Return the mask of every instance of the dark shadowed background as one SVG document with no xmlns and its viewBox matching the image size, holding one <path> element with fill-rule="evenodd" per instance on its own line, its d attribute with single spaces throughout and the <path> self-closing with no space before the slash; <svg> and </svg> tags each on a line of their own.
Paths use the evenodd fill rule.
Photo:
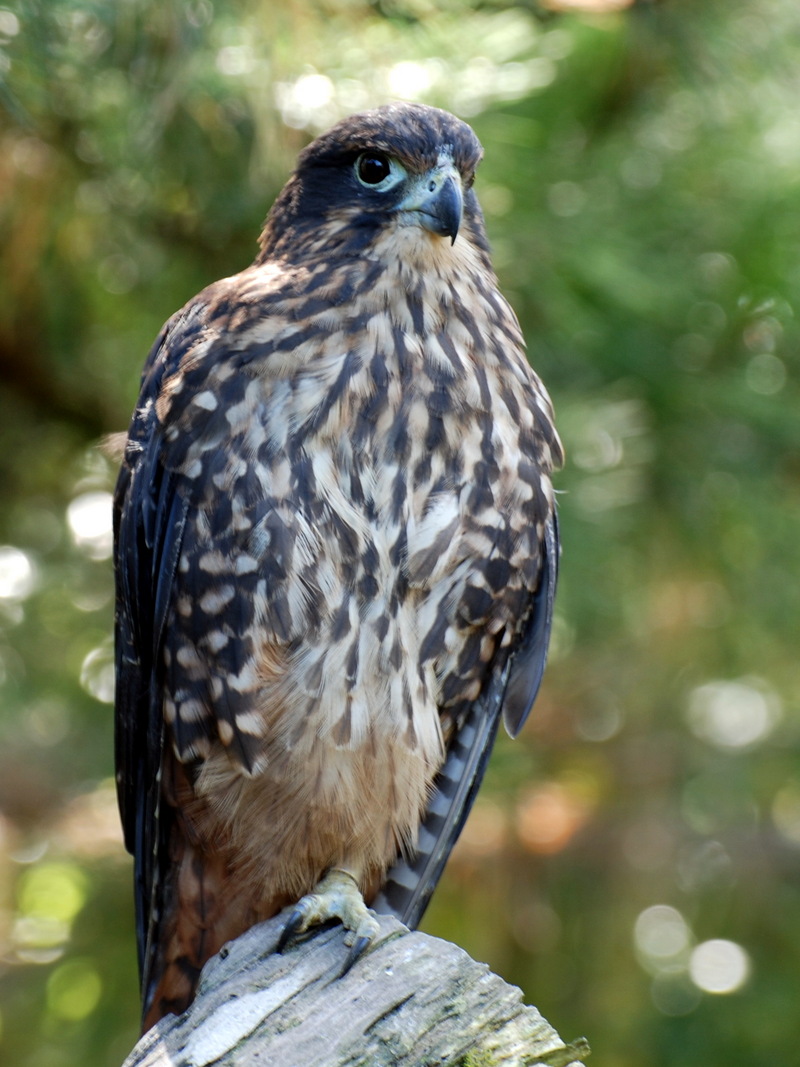
<svg viewBox="0 0 800 1067">
<path fill-rule="evenodd" d="M 291 0 L 18 0 L 0 13 L 0 1057 L 10 1067 L 114 1067 L 135 1041 L 138 1014 L 129 861 L 121 848 L 112 777 L 112 601 L 110 495 L 114 472 L 95 446 L 102 434 L 126 427 L 146 352 L 165 318 L 208 282 L 249 264 L 264 214 L 306 140 L 344 114 L 397 97 L 443 105 L 472 122 L 487 151 L 477 182 L 503 287 L 521 318 L 534 364 L 551 389 L 569 461 L 559 480 L 564 555 L 551 662 L 536 710 L 518 743 L 501 738 L 480 798 L 425 921 L 425 929 L 457 942 L 522 989 L 567 1039 L 586 1033 L 602 1067 L 732 1067 L 791 1062 L 800 1041 L 800 736 L 797 605 L 800 564 L 800 78 L 800 8 L 794 0 L 666 0 L 628 5 L 622 0 L 563 0 L 546 10 L 497 0 Z"/>
</svg>

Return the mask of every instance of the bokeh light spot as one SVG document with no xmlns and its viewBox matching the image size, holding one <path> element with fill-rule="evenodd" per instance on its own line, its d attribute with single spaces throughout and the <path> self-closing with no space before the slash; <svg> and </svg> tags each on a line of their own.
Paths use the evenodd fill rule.
<svg viewBox="0 0 800 1067">
<path fill-rule="evenodd" d="M 49 1011 L 58 1018 L 67 1021 L 79 1021 L 89 1016 L 97 1008 L 102 992 L 102 981 L 94 966 L 88 960 L 70 960 L 60 965 L 50 976 L 47 983 L 47 1006 Z"/>
<path fill-rule="evenodd" d="M 780 701 L 776 694 L 759 679 L 745 678 L 735 681 L 714 681 L 700 686 L 693 690 L 689 697 L 688 720 L 691 730 L 696 736 L 721 748 L 740 748 L 752 745 L 767 737 L 779 720 L 781 711 Z"/>
<path fill-rule="evenodd" d="M 713 939 L 701 943 L 692 951 L 689 963 L 689 973 L 692 980 L 698 987 L 705 992 L 716 994 L 727 994 L 735 992 L 742 987 L 749 977 L 750 969 L 749 957 L 743 948 L 735 942 L 721 939 Z"/>
<path fill-rule="evenodd" d="M 114 700 L 115 680 L 115 669 L 113 648 L 109 645 L 101 645 L 89 652 L 83 660 L 80 673 L 80 683 L 86 692 L 102 703 L 112 704 Z"/>
<path fill-rule="evenodd" d="M 576 715 L 576 733 L 585 740 L 598 743 L 608 741 L 618 733 L 623 723 L 623 717 L 620 708 L 610 701 L 582 707 Z"/>
<path fill-rule="evenodd" d="M 445 71 L 443 65 L 436 61 L 416 61 L 404 60 L 393 65 L 388 71 L 388 83 L 391 92 L 399 98 L 411 100 L 417 100 L 422 99 L 442 76 Z"/>
<path fill-rule="evenodd" d="M 321 127 L 328 121 L 336 117 L 334 84 L 328 76 L 314 72 L 308 72 L 292 83 L 278 83 L 275 87 L 276 98 L 283 122 L 291 128 L 302 129 L 310 126 Z"/>
<path fill-rule="evenodd" d="M 67 863 L 46 862 L 37 864 L 24 872 L 19 880 L 17 891 L 18 910 L 11 933 L 17 959 L 40 964 L 49 963 L 58 958 L 70 936 L 72 923 L 86 902 L 87 888 L 86 876 L 77 865 Z"/>
<path fill-rule="evenodd" d="M 13 546 L 0 546 L 0 599 L 15 601 L 24 600 L 35 588 L 36 576 L 33 564 L 29 556 L 21 550 Z"/>
<path fill-rule="evenodd" d="M 639 913 L 634 926 L 634 942 L 641 960 L 648 969 L 657 971 L 679 967 L 692 942 L 692 933 L 685 919 L 676 908 L 666 905 L 654 905 Z"/>
<path fill-rule="evenodd" d="M 516 942 L 529 952 L 535 954 L 550 954 L 554 952 L 562 934 L 562 922 L 554 909 L 542 901 L 530 899 L 527 895 L 514 909 L 512 917 L 511 932 Z"/>
<path fill-rule="evenodd" d="M 110 558 L 113 547 L 113 503 L 111 494 L 103 491 L 93 491 L 79 495 L 70 502 L 67 509 L 67 521 L 74 543 L 92 559 L 99 560 Z"/>
<path fill-rule="evenodd" d="M 68 941 L 70 934 L 70 924 L 48 916 L 21 916 L 14 920 L 11 930 L 11 939 L 17 959 L 24 962 L 43 964 L 51 963 L 62 955 L 64 944 Z"/>
<path fill-rule="evenodd" d="M 70 923 L 85 904 L 87 890 L 86 877 L 76 864 L 51 862 L 39 864 L 24 873 L 20 879 L 19 890 L 19 905 L 21 913 L 27 915 L 44 915 Z"/>
<path fill-rule="evenodd" d="M 224 75 L 233 77 L 246 75 L 252 72 L 255 66 L 255 56 L 251 47 L 247 45 L 230 45 L 220 49 L 215 58 L 215 64 L 218 70 Z"/>
<path fill-rule="evenodd" d="M 123 295 L 131 291 L 139 280 L 139 269 L 134 259 L 123 253 L 113 253 L 100 261 L 97 267 L 97 274 L 99 282 L 105 290 L 113 295 Z"/>
<path fill-rule="evenodd" d="M 517 831 L 522 844 L 532 853 L 549 854 L 562 850 L 585 824 L 591 812 L 586 798 L 556 782 L 549 782 L 524 792 L 517 806 L 516 819 Z"/>
<path fill-rule="evenodd" d="M 787 377 L 787 371 L 784 362 L 778 357 L 770 352 L 762 352 L 753 356 L 748 362 L 745 372 L 745 376 L 748 387 L 754 392 L 764 395 L 772 395 L 780 391 L 786 383 Z"/>
<path fill-rule="evenodd" d="M 684 891 L 693 893 L 707 886 L 730 885 L 734 879 L 733 864 L 732 859 L 722 844 L 717 839 L 703 842 L 688 844 L 681 849 L 676 866 L 677 882 Z"/>
<path fill-rule="evenodd" d="M 36 744 L 45 747 L 49 747 L 59 744 L 65 738 L 69 731 L 71 723 L 70 709 L 68 704 L 57 699 L 48 697 L 30 704 L 27 709 L 24 725 L 26 735 Z"/>
<path fill-rule="evenodd" d="M 780 321 L 773 316 L 767 315 L 751 322 L 743 329 L 742 338 L 747 348 L 751 351 L 757 353 L 774 352 L 783 334 L 784 329 Z"/>
<path fill-rule="evenodd" d="M 20 27 L 20 22 L 16 15 L 11 11 L 6 8 L 0 8 L 0 35 L 7 38 L 14 37 L 19 33 Z"/>
</svg>

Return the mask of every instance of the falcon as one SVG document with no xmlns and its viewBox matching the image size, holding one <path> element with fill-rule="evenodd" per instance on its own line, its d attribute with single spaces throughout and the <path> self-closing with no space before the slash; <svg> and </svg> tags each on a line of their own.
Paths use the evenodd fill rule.
<svg viewBox="0 0 800 1067">
<path fill-rule="evenodd" d="M 166 323 L 146 362 L 115 493 L 117 784 L 126 845 L 134 857 L 136 917 L 144 1028 L 191 1003 L 201 967 L 225 942 L 290 905 L 280 949 L 297 933 L 334 918 L 345 925 L 352 963 L 378 929 L 374 911 L 391 913 L 413 927 L 419 920 L 473 802 L 500 722 L 515 736 L 526 720 L 540 684 L 549 638 L 558 562 L 556 513 L 550 475 L 563 459 L 547 392 L 527 361 L 518 320 L 498 289 L 473 181 L 483 150 L 468 124 L 426 105 L 394 104 L 345 119 L 306 148 L 267 218 L 253 265 L 204 289 Z"/>
</svg>

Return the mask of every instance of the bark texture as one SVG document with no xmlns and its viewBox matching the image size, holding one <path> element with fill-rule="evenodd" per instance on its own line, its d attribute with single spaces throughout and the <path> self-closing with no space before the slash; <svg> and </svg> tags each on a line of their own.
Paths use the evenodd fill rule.
<svg viewBox="0 0 800 1067">
<path fill-rule="evenodd" d="M 279 1067 L 389 1067 L 489 1067 L 506 1064 L 576 1067 L 590 1051 L 584 1039 L 568 1046 L 534 1008 L 522 1004 L 521 993 L 452 944 L 407 929 L 390 917 L 380 917 L 380 931 L 373 945 L 345 977 L 338 977 L 347 954 L 342 927 L 328 928 L 291 946 L 282 956 L 273 952 L 285 919 L 281 916 L 255 927 L 226 947 L 204 967 L 197 998 L 182 1017 L 168 1016 L 141 1039 L 123 1067 L 247 1067 L 270 1064 Z"/>
</svg>

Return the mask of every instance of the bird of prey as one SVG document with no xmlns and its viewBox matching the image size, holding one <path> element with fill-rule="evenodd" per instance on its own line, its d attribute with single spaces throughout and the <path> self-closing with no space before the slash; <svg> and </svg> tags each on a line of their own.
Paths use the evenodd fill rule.
<svg viewBox="0 0 800 1067">
<path fill-rule="evenodd" d="M 468 124 L 426 105 L 393 104 L 345 119 L 307 147 L 267 218 L 254 264 L 202 291 L 166 323 L 146 362 L 115 494 L 117 783 L 126 844 L 135 857 L 135 894 L 144 1027 L 191 1002 L 200 968 L 226 941 L 291 904 L 285 937 L 336 917 L 347 927 L 352 958 L 375 936 L 374 908 L 416 925 L 472 804 L 501 718 L 512 736 L 522 728 L 539 686 L 549 637 L 558 561 L 556 514 L 550 474 L 563 458 L 547 393 L 527 361 L 517 319 L 498 289 L 473 180 L 483 150 Z"/>
</svg>

